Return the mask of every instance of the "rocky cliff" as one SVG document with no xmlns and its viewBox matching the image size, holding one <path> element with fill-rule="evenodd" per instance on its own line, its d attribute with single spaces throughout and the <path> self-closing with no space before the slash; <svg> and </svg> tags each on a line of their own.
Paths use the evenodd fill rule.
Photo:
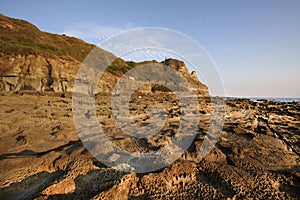
<svg viewBox="0 0 300 200">
<path fill-rule="evenodd" d="M 72 92 L 73 87 L 76 74 L 82 62 L 95 46 L 75 38 L 64 35 L 60 35 L 43 32 L 28 22 L 21 20 L 10 18 L 0 15 L 0 69 L 0 91 L 15 92 L 22 90 L 62 92 Z M 145 63 L 141 63 L 127 62 L 99 48 L 98 51 L 104 52 L 110 59 L 115 58 L 98 84 L 96 92 L 103 91 L 107 92 L 112 90 L 113 85 L 124 73 L 133 68 Z M 185 64 L 181 61 L 173 59 L 169 59 L 162 62 L 162 64 L 169 66 L 183 75 L 200 94 L 208 96 L 207 87 L 198 81 L 195 75 L 191 76 Z M 151 90 L 153 86 L 145 86 L 143 90 Z M 90 73 L 94 73 L 92 70 Z"/>
<path fill-rule="evenodd" d="M 164 87 L 159 84 L 149 84 L 135 92 L 129 99 L 129 111 L 134 124 L 142 128 L 152 123 L 150 113 L 152 105 L 159 105 L 164 108 L 167 116 L 165 125 L 155 134 L 142 137 L 134 137 L 121 131 L 112 114 L 110 101 L 115 83 L 128 71 L 142 65 L 158 66 L 164 64 L 177 71 L 202 95 L 207 95 L 207 87 L 200 83 L 195 72 L 189 73 L 184 63 L 178 60 L 168 59 L 160 63 L 153 61 L 137 63 L 115 58 L 97 86 L 94 106 L 99 124 L 113 143 L 121 149 L 135 153 L 156 151 L 163 148 L 170 143 L 180 130 L 195 136 L 186 152 L 174 162 L 159 170 L 145 173 L 121 172 L 112 167 L 106 166 L 92 155 L 79 137 L 74 121 L 76 112 L 84 113 L 79 123 L 84 124 L 85 120 L 89 121 L 91 114 L 82 101 L 78 111 L 74 107 L 74 97 L 68 94 L 73 88 L 75 77 L 81 62 L 94 47 L 75 38 L 41 32 L 33 25 L 25 21 L 8 18 L 0 14 L 0 82 L 1 86 L 0 99 L 0 199 L 165 199 L 300 199 L 300 181 L 299 160 L 300 150 L 300 102 L 287 103 L 269 102 L 253 102 L 245 99 L 229 100 L 225 106 L 226 110 L 225 122 L 219 139 L 210 153 L 202 160 L 197 159 L 199 151 L 208 135 L 213 114 L 211 108 L 211 98 L 200 98 L 202 103 L 194 107 L 185 106 L 181 108 L 178 99 Z M 190 126 L 182 126 L 180 119 L 187 110 L 199 114 L 201 120 L 195 131 L 190 131 Z M 159 78 L 165 74 L 155 70 L 140 78 Z M 109 57 L 114 56 L 100 49 Z M 115 159 L 113 154 L 106 159 Z M 128 77 L 128 81 L 134 79 L 134 77 Z M 94 127 L 86 127 L 94 131 Z M 189 125 L 187 119 L 184 125 Z M 66 94 L 61 96 L 62 91 Z"/>
</svg>

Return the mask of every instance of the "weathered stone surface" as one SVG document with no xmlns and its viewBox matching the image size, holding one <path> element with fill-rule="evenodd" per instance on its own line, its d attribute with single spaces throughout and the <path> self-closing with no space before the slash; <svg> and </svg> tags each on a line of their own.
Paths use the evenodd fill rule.
<svg viewBox="0 0 300 200">
<path fill-rule="evenodd" d="M 182 199 L 238 199 L 253 198 L 264 199 L 268 198 L 291 199 L 299 198 L 299 139 L 299 103 L 253 102 L 246 100 L 228 100 L 226 107 L 226 118 L 222 134 L 213 150 L 200 162 L 193 160 L 195 152 L 201 145 L 208 128 L 210 118 L 209 99 L 205 100 L 206 104 L 201 115 L 203 119 L 199 124 L 200 130 L 194 141 L 194 147 L 189 149 L 187 153 L 170 166 L 159 171 L 142 174 L 120 172 L 106 167 L 89 154 L 78 138 L 72 116 L 71 97 L 68 93 L 64 98 L 52 92 L 40 93 L 23 93 L 16 94 L 2 93 L 0 104 L 0 118 L 1 122 L 0 149 L 1 154 L 0 165 L 0 194 L 5 199 L 21 199 L 25 198 L 46 199 L 84 199 L 88 198 L 99 199 L 128 199 L 132 198 L 143 199 L 169 199 L 173 198 Z M 121 132 L 116 128 L 116 124 L 110 115 L 108 100 L 110 95 L 96 96 L 96 105 L 97 115 L 100 123 L 107 131 L 108 136 L 116 139 L 114 144 L 129 151 L 147 152 L 152 149 L 160 148 L 169 143 L 179 124 L 176 125 L 178 108 L 171 94 L 164 93 L 148 94 L 138 93 L 132 96 L 130 108 L 131 114 L 138 125 L 148 121 L 148 108 L 144 108 L 146 102 L 149 108 L 154 103 L 163 102 L 171 121 L 161 132 L 147 139 L 147 142 L 142 142 Z"/>
<path fill-rule="evenodd" d="M 80 63 L 94 46 L 74 38 L 41 32 L 33 25 L 25 21 L 13 19 L 0 15 L 1 42 L 0 60 L 0 199 L 300 199 L 300 181 L 300 103 L 254 102 L 245 99 L 226 101 L 226 110 L 225 123 L 220 137 L 211 152 L 204 159 L 199 160 L 199 151 L 208 132 L 212 116 L 211 100 L 208 96 L 207 87 L 198 81 L 196 73 L 190 73 L 182 61 L 170 59 L 161 62 L 178 72 L 190 82 L 198 96 L 199 105 L 195 106 L 189 96 L 185 96 L 187 104 L 182 106 L 174 94 L 161 87 L 164 83 L 150 84 L 139 87 L 128 99 L 122 99 L 121 92 L 115 90 L 115 85 L 125 72 L 134 67 L 144 64 L 160 65 L 154 61 L 139 63 L 127 62 L 117 57 L 112 63 L 112 67 L 95 86 L 86 80 L 97 75 L 93 70 L 88 70 L 86 77 L 82 79 L 85 97 L 95 97 L 95 101 L 82 99 L 77 102 L 79 106 L 74 108 L 72 104 L 72 93 L 74 82 Z M 170 165 L 158 170 L 141 174 L 117 171 L 118 168 L 134 168 L 130 162 L 111 168 L 106 166 L 91 155 L 81 141 L 74 124 L 73 114 L 84 113 L 80 123 L 88 123 L 93 116 L 91 107 L 95 106 L 99 126 L 105 131 L 106 135 L 119 148 L 131 153 L 149 153 L 160 149 L 171 143 L 180 129 L 189 136 L 195 136 L 186 152 Z M 126 134 L 120 128 L 135 124 L 142 129 L 151 123 L 151 109 L 158 104 L 165 111 L 166 121 L 158 132 L 151 133 L 156 129 L 154 125 L 145 131 L 136 130 L 141 138 Z M 191 131 L 190 123 L 193 119 L 185 120 L 184 127 L 180 122 L 181 117 L 190 110 L 201 118 L 196 130 Z M 111 96 L 121 100 L 119 109 L 112 111 Z M 129 113 L 132 120 L 124 117 L 125 102 L 129 102 Z M 120 155 L 112 154 L 106 159 L 113 161 L 119 159 Z M 105 143 L 101 148 L 111 154 L 112 148 Z M 173 152 L 161 162 L 167 162 L 173 158 L 176 148 Z M 126 92 L 131 87 L 125 84 L 120 89 Z M 128 77 L 127 81 L 143 82 L 132 77 Z M 125 119 L 119 125 L 113 117 Z M 89 127 L 92 131 L 97 130 L 98 126 Z M 154 77 L 151 72 L 147 78 Z"/>
<path fill-rule="evenodd" d="M 0 52 L 0 57 L 2 61 L 0 68 L 0 91 L 10 92 L 27 91 L 25 90 L 34 91 L 48 91 L 65 93 L 66 92 L 72 92 L 74 88 L 74 83 L 79 69 L 82 63 L 74 59 L 70 59 L 68 60 L 57 57 L 47 57 L 40 55 L 8 55 Z M 101 77 L 97 80 L 97 71 L 91 68 L 86 71 L 86 79 L 81 80 L 87 82 L 87 89 L 89 93 L 97 93 L 102 92 L 118 94 L 120 92 L 115 89 L 113 89 L 118 80 L 122 77 L 122 73 L 118 76 L 108 72 L 103 73 Z M 160 63 L 154 63 L 148 64 L 153 70 L 153 74 L 157 73 L 162 76 L 162 73 L 156 70 L 155 66 L 163 64 L 178 71 L 189 83 L 193 87 L 197 94 L 204 96 L 208 96 L 208 88 L 197 79 L 194 72 L 192 76 L 183 62 L 173 59 L 169 59 Z M 132 77 L 127 77 L 128 81 L 131 81 L 135 84 L 140 84 L 139 91 L 144 92 L 151 92 L 154 87 L 154 81 L 150 83 L 142 80 L 136 80 Z M 113 63 L 122 64 L 121 68 L 129 65 L 121 59 L 117 58 Z M 127 92 L 133 85 L 128 83 L 122 87 L 118 88 Z M 162 81 L 157 83 L 162 86 L 166 83 Z M 137 67 L 143 63 L 136 63 Z M 138 76 L 143 76 L 143 74 Z"/>
<path fill-rule="evenodd" d="M 16 56 L 6 55 L 0 54 L 1 59 L 6 61 L 4 65 L 8 68 L 1 74 L 2 90 L 8 92 L 12 91 L 14 92 L 22 90 L 43 91 L 66 92 L 71 92 L 73 88 L 74 84 L 74 80 L 80 64 L 77 60 L 68 61 L 63 59 L 55 58 L 48 58 L 38 55 L 18 55 Z"/>
</svg>

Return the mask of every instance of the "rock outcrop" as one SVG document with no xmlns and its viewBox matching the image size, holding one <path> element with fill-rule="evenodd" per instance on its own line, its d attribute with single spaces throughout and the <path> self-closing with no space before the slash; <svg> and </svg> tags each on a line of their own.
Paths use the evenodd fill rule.
<svg viewBox="0 0 300 200">
<path fill-rule="evenodd" d="M 46 57 L 42 55 L 8 55 L 0 52 L 0 55 L 2 62 L 0 69 L 0 91 L 10 92 L 14 92 L 27 90 L 34 91 L 45 91 L 60 92 L 64 93 L 73 91 L 74 84 L 77 73 L 82 63 L 74 59 L 67 60 L 62 58 L 56 57 L 57 58 Z M 183 62 L 173 59 L 161 63 L 172 68 L 179 72 L 195 89 L 195 91 L 199 91 L 200 95 L 208 96 L 207 87 L 198 80 L 194 72 L 190 75 L 187 68 Z M 98 86 L 95 91 L 96 93 L 101 92 L 111 92 L 115 84 L 122 76 L 123 71 L 111 71 L 114 73 L 110 73 L 110 68 L 113 68 L 116 64 L 116 62 L 112 62 L 111 66 L 108 67 L 108 71 L 104 73 L 102 79 L 99 80 Z M 151 85 L 146 85 L 139 90 L 146 92 L 150 92 L 154 86 L 154 84 Z M 121 64 L 120 69 L 128 67 L 127 63 L 119 58 L 117 58 L 117 64 Z M 153 73 L 155 73 L 155 66 L 160 65 L 160 63 L 152 63 L 153 69 Z M 95 74 L 95 71 L 89 71 L 91 77 Z M 143 63 L 135 63 L 136 68 Z M 174 65 L 175 62 L 178 65 Z M 164 82 L 161 83 L 163 86 Z"/>
<path fill-rule="evenodd" d="M 18 55 L 16 56 L 6 55 L 2 53 L 0 55 L 5 64 L 2 64 L 1 80 L 0 81 L 1 86 L 0 90 L 7 92 L 16 92 L 22 90 L 41 91 L 64 92 L 71 92 L 74 85 L 74 80 L 80 64 L 80 62 L 75 60 L 69 61 L 59 58 L 49 58 L 39 55 Z"/>
<path fill-rule="evenodd" d="M 73 122 L 71 96 L 61 97 L 48 95 L 53 93 L 28 94 L 24 91 L 23 94 L 2 93 L 0 104 L 0 193 L 2 199 L 119 199 L 218 199 L 248 199 L 252 198 L 263 199 L 269 198 L 288 199 L 299 199 L 300 180 L 299 167 L 299 119 L 299 103 L 255 102 L 247 100 L 227 100 L 225 124 L 220 138 L 213 150 L 200 162 L 193 160 L 193 155 L 200 146 L 207 131 L 210 119 L 209 102 L 207 99 L 207 107 L 203 107 L 201 116 L 202 120 L 194 143 L 185 155 L 169 166 L 159 171 L 144 174 L 126 173 L 107 167 L 93 157 L 86 149 L 79 139 Z M 158 149 L 169 143 L 172 134 L 176 134 L 179 124 L 174 122 L 178 119 L 179 111 L 171 97 L 166 95 L 148 96 L 144 94 L 137 94 L 131 98 L 130 113 L 137 124 L 148 123 L 148 110 L 142 102 L 154 103 L 155 98 L 164 105 L 172 123 L 164 128 L 162 132 L 144 141 L 130 137 L 116 129 L 116 125 L 109 113 L 109 105 L 105 104 L 110 96 L 97 96 L 96 105 L 97 115 L 101 126 L 107 129 L 107 133 L 119 147 L 131 151 L 147 151 L 147 149 Z"/>
<path fill-rule="evenodd" d="M 1 34 L 0 43 L 1 47 L 0 54 L 0 91 L 11 92 L 15 92 L 23 90 L 38 91 L 48 91 L 65 93 L 66 92 L 72 92 L 77 73 L 80 67 L 82 62 L 95 47 L 94 45 L 88 44 L 78 39 L 62 35 L 58 35 L 42 32 L 33 25 L 25 21 L 10 18 L 0 15 L 0 24 Z M 159 63 L 150 61 L 148 62 L 135 63 L 131 61 L 128 62 L 116 57 L 110 53 L 98 48 L 96 49 L 105 55 L 112 61 L 108 66 L 106 72 L 100 80 L 97 86 L 91 85 L 89 90 L 94 90 L 94 93 L 103 92 L 112 92 L 114 84 L 121 78 L 124 73 L 133 68 L 146 63 L 153 66 L 153 71 L 155 74 L 155 67 Z M 192 76 L 183 62 L 175 59 L 167 59 L 161 63 L 174 69 L 187 79 L 199 94 L 207 96 L 208 92 L 207 87 Z M 146 85 L 140 89 L 146 92 L 151 90 L 154 85 Z M 96 74 L 95 70 L 89 70 L 89 76 L 92 77 Z"/>
<path fill-rule="evenodd" d="M 123 60 L 103 51 L 113 61 L 96 86 L 85 80 L 88 87 L 88 95 L 95 97 L 92 103 L 99 125 L 91 127 L 84 123 L 93 117 L 88 102 L 80 101 L 78 107 L 73 107 L 76 102 L 72 93 L 76 74 L 83 60 L 94 47 L 75 38 L 50 34 L 39 31 L 36 27 L 25 21 L 0 16 L 0 152 L 0 199 L 158 199 L 300 199 L 300 181 L 299 165 L 300 147 L 300 102 L 281 103 L 268 101 L 254 102 L 246 99 L 226 100 L 225 123 L 219 139 L 210 153 L 203 160 L 198 159 L 199 152 L 206 138 L 213 136 L 208 134 L 213 117 L 212 100 L 208 95 L 207 87 L 198 81 L 196 72 L 190 74 L 183 61 L 168 59 L 160 63 L 153 61 L 138 63 Z M 143 173 L 117 171 L 121 168 L 134 168 L 134 162 L 129 162 L 113 167 L 106 166 L 90 154 L 78 134 L 84 129 L 76 130 L 73 117 L 79 113 L 83 116 L 77 123 L 86 126 L 95 136 L 94 128 L 102 128 L 108 138 L 119 148 L 131 153 L 147 153 L 159 150 L 170 144 L 181 130 L 193 138 L 185 152 L 168 165 L 156 170 Z M 196 107 L 190 101 L 191 97 L 185 96 L 187 105 L 182 107 L 177 97 L 159 80 L 164 74 L 155 68 L 163 64 L 168 66 L 177 72 L 189 82 L 193 91 L 198 94 Z M 133 92 L 128 99 L 124 99 L 114 87 L 125 73 L 142 65 L 154 66 L 154 70 L 141 77 L 128 76 L 124 81 L 138 83 L 154 77 L 157 82 L 144 85 Z M 163 127 L 153 134 L 154 129 L 151 119 L 151 109 L 157 105 L 165 111 L 166 121 L 158 120 L 157 123 Z M 120 108 L 128 109 L 131 121 L 118 125 L 116 121 L 123 109 L 112 110 L 112 96 L 121 99 Z M 181 124 L 181 118 L 187 111 L 200 117 L 195 130 Z M 120 129 L 133 124 L 138 126 L 137 133 L 143 137 L 134 137 Z M 166 162 L 174 157 L 176 152 L 172 151 L 162 162 Z M 119 157 L 114 154 L 107 156 L 106 160 L 116 161 Z M 178 87 L 177 79 L 173 77 L 171 83 Z M 91 68 L 86 77 L 95 76 Z M 148 131 L 139 131 L 150 124 Z M 192 120 L 185 120 L 184 124 L 188 125 Z M 95 147 L 95 141 L 91 140 L 91 146 Z M 120 88 L 126 91 L 126 84 Z M 120 112 L 115 119 L 114 112 Z M 111 149 L 104 148 L 109 154 Z M 129 106 L 124 108 L 127 101 Z"/>
</svg>

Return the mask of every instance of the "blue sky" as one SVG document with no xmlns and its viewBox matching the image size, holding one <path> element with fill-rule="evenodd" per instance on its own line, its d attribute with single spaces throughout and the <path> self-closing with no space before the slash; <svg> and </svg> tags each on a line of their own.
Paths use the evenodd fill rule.
<svg viewBox="0 0 300 200">
<path fill-rule="evenodd" d="M 226 96 L 256 96 L 279 97 L 300 97 L 300 15 L 300 1 L 296 0 L 281 1 L 275 0 L 243 1 L 178 1 L 158 0 L 146 1 L 138 0 L 118 1 L 112 0 L 102 1 L 91 0 L 87 1 L 55 0 L 48 1 L 32 0 L 0 0 L 0 13 L 12 17 L 28 20 L 44 31 L 56 33 L 64 33 L 77 36 L 90 42 L 97 42 L 101 39 L 132 28 L 143 27 L 160 27 L 172 29 L 183 33 L 191 37 L 204 47 L 216 64 L 223 79 Z"/>
</svg>

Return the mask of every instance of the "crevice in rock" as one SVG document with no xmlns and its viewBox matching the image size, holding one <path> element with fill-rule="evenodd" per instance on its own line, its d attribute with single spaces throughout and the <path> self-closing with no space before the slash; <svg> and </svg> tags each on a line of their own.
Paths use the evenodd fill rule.
<svg viewBox="0 0 300 200">
<path fill-rule="evenodd" d="M 53 68 L 51 63 L 47 60 L 46 60 L 47 62 L 47 66 L 46 64 L 47 70 L 47 78 L 46 76 L 47 80 L 45 87 L 46 85 L 45 90 L 46 91 L 54 91 L 52 87 L 52 85 L 54 81 L 53 77 L 52 76 L 52 68 Z"/>
<path fill-rule="evenodd" d="M 38 194 L 56 181 L 60 180 L 67 172 L 68 171 L 58 171 L 51 173 L 44 171 L 43 171 L 26 178 L 20 182 L 16 183 L 14 183 L 6 187 L 2 188 L 0 188 L 1 199 L 8 199 L 6 200 L 12 199 L 16 200 L 21 199 L 33 199 L 40 195 Z"/>
<path fill-rule="evenodd" d="M 235 193 L 233 189 L 233 187 L 230 182 L 226 182 L 222 176 L 217 172 L 200 172 L 197 176 L 197 181 L 204 183 L 211 186 L 222 193 L 225 197 L 229 197 L 231 198 L 233 197 Z"/>
<path fill-rule="evenodd" d="M 268 119 L 265 119 L 261 117 L 258 117 L 258 120 L 261 121 L 265 123 L 267 128 L 272 132 L 275 137 L 277 136 L 280 140 L 281 140 L 287 145 L 289 149 L 297 155 L 300 156 L 300 152 L 296 151 L 298 150 L 293 147 L 293 146 L 283 135 L 279 133 L 274 129 L 270 126 Z"/>
<path fill-rule="evenodd" d="M 0 160 L 4 159 L 8 159 L 18 157 L 23 157 L 34 156 L 39 157 L 49 153 L 49 152 L 56 151 L 60 151 L 67 147 L 74 145 L 82 145 L 81 140 L 77 140 L 75 141 L 71 141 L 66 144 L 63 145 L 46 151 L 39 152 L 35 152 L 31 150 L 25 150 L 18 153 L 14 153 L 2 154 L 0 156 Z"/>
</svg>

